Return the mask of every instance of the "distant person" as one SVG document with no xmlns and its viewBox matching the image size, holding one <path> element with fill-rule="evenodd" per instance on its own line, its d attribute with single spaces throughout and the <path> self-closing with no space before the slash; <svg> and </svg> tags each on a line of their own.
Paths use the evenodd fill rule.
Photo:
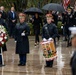
<svg viewBox="0 0 76 75">
<path fill-rule="evenodd" d="M 66 22 L 67 20 L 66 24 L 66 28 L 67 40 L 67 47 L 71 46 L 70 36 L 71 34 L 69 30 L 69 27 L 73 27 L 73 14 L 72 9 L 68 8 L 67 11 L 67 18 Z"/>
<path fill-rule="evenodd" d="M 43 26 L 42 21 L 42 20 L 37 13 L 36 13 L 33 18 L 32 20 L 33 26 L 35 37 L 35 46 L 39 45 L 40 39 L 39 40 L 40 31 L 40 27 Z"/>
<path fill-rule="evenodd" d="M 16 25 L 17 21 L 17 15 L 15 11 L 14 7 L 11 7 L 11 9 L 8 13 L 8 18 L 9 30 L 9 35 L 11 38 L 14 37 L 14 29 Z"/>
<path fill-rule="evenodd" d="M 4 6 L 1 6 L 0 8 L 0 12 L 2 12 L 2 18 L 5 22 L 7 18 L 7 14 L 6 14 Z"/>
</svg>

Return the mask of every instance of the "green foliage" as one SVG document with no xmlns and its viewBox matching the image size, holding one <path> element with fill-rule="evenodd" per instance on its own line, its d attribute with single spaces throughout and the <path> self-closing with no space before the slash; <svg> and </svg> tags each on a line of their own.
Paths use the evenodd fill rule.
<svg viewBox="0 0 76 75">
<path fill-rule="evenodd" d="M 62 28 L 61 30 L 62 22 L 60 20 L 57 25 L 57 27 L 59 34 L 62 34 Z M 32 23 L 28 23 L 28 24 L 30 27 L 30 35 L 34 35 L 33 24 Z M 40 31 L 41 33 L 42 28 L 42 26 Z"/>
<path fill-rule="evenodd" d="M 27 8 L 28 7 L 34 7 L 43 8 L 41 7 L 48 3 L 61 3 L 61 0 L 28 0 Z"/>
<path fill-rule="evenodd" d="M 30 27 L 30 35 L 34 35 L 33 24 L 32 23 L 28 23 L 28 24 Z"/>
<path fill-rule="evenodd" d="M 62 32 L 61 25 L 62 27 L 62 22 L 60 20 L 57 25 L 57 28 L 60 35 Z"/>
<path fill-rule="evenodd" d="M 9 10 L 11 6 L 14 6 L 16 10 L 16 11 L 20 11 L 26 8 L 27 4 L 27 1 L 29 0 L 1 0 L 0 2 L 0 6 L 5 6 L 5 8 Z"/>
<path fill-rule="evenodd" d="M 18 11 L 28 8 L 32 7 L 36 7 L 43 8 L 41 7 L 48 3 L 62 3 L 62 0 L 0 0 L 0 7 L 2 5 L 6 7 L 8 10 L 11 6 L 15 6 L 16 10 Z M 73 1 L 71 0 L 71 4 L 74 5 L 75 1 L 76 0 Z"/>
</svg>

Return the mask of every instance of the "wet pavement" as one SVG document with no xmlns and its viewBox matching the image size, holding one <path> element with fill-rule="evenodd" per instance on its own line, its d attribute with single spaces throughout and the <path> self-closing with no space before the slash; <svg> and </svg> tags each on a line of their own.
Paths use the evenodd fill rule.
<svg viewBox="0 0 76 75">
<path fill-rule="evenodd" d="M 70 47 L 67 48 L 66 46 L 66 42 L 62 41 L 62 39 L 58 42 L 57 43 L 57 49 L 56 47 L 58 57 L 56 57 L 58 58 L 54 60 L 54 64 L 53 68 L 45 68 L 45 60 L 42 54 L 42 51 L 40 45 L 36 47 L 34 47 L 34 37 L 33 36 L 29 37 L 30 39 L 30 52 L 27 57 L 27 65 L 25 66 L 19 67 L 21 66 L 17 66 L 19 61 L 18 57 L 19 56 L 15 54 L 15 43 L 13 39 L 11 39 L 7 42 L 7 46 L 8 50 L 7 52 L 4 52 L 4 60 L 5 66 L 1 67 L 0 68 L 0 75 L 72 75 L 71 72 L 71 70 L 69 65 L 71 56 L 72 56 L 73 51 L 74 50 Z"/>
</svg>

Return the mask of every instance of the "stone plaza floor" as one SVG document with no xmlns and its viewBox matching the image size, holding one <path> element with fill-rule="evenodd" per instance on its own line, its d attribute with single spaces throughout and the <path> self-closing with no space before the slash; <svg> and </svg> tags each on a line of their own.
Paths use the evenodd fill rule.
<svg viewBox="0 0 76 75">
<path fill-rule="evenodd" d="M 7 43 L 7 47 L 8 51 L 4 52 L 4 60 L 5 66 L 1 67 L 0 68 L 0 75 L 72 75 L 71 73 L 71 69 L 69 63 L 70 63 L 70 59 L 72 55 L 73 51 L 72 47 L 66 47 L 66 42 L 61 39 L 60 39 L 58 43 L 57 41 L 57 49 L 56 47 L 58 57 L 56 57 L 58 58 L 54 60 L 54 63 L 53 68 L 45 68 L 45 60 L 42 54 L 42 51 L 40 45 L 36 47 L 34 47 L 34 38 L 32 35 L 30 38 L 29 36 L 30 46 L 30 52 L 27 57 L 27 65 L 25 66 L 18 66 L 19 61 L 18 56 L 19 55 L 15 54 L 15 44 L 14 39 L 9 39 L 9 41 Z"/>
</svg>

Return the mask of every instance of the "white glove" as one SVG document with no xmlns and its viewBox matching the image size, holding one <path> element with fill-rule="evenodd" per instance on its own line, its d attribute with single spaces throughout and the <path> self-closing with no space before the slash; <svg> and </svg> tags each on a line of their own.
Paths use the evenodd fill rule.
<svg viewBox="0 0 76 75">
<path fill-rule="evenodd" d="M 21 32 L 21 36 L 25 36 L 25 35 L 24 31 L 22 34 Z"/>
<path fill-rule="evenodd" d="M 43 41 L 47 41 L 44 37 L 43 40 Z"/>
<path fill-rule="evenodd" d="M 63 26 L 61 26 L 61 29 L 63 29 Z"/>
<path fill-rule="evenodd" d="M 16 40 L 15 43 L 17 42 Z"/>
<path fill-rule="evenodd" d="M 49 38 L 48 41 L 51 41 L 52 39 L 53 38 Z"/>
</svg>

